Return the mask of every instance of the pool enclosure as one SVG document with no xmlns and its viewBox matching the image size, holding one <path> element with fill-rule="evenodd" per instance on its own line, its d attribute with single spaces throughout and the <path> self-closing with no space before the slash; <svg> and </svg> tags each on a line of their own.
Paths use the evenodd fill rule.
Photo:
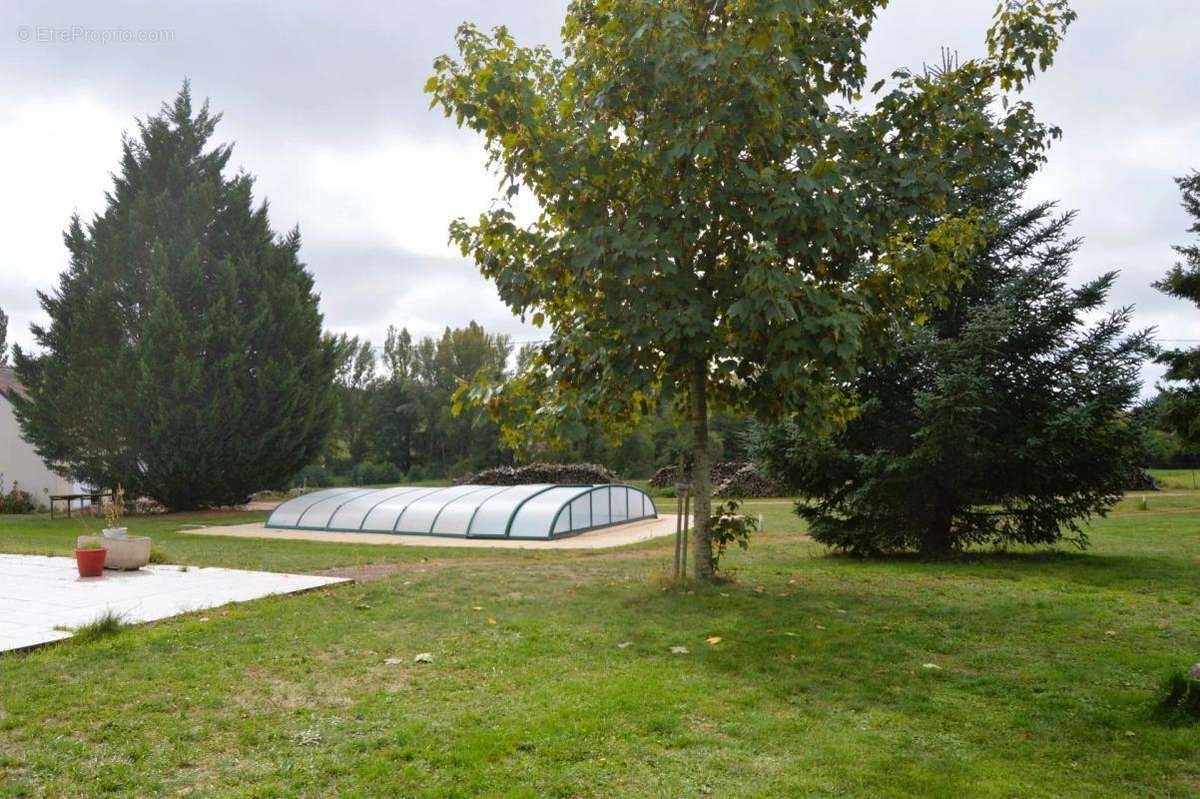
<svg viewBox="0 0 1200 799">
<path fill-rule="evenodd" d="M 551 539 L 658 516 L 652 499 L 638 488 L 616 484 L 589 485 L 533 484 L 512 486 L 465 485 L 444 487 L 344 488 L 323 489 L 288 500 L 277 507 L 266 521 L 267 528 L 382 533 L 478 538 Z"/>
</svg>

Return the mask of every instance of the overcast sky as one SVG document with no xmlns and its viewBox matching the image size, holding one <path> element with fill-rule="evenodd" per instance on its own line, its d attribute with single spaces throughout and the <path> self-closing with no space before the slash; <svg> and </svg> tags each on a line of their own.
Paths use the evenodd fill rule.
<svg viewBox="0 0 1200 799">
<path fill-rule="evenodd" d="M 555 44 L 565 5 L 554 0 L 439 0 L 432 2 L 337 2 L 322 10 L 297 3 L 5 1 L 0 9 L 0 171 L 0 307 L 11 315 L 9 339 L 28 346 L 28 325 L 41 317 L 34 290 L 50 288 L 67 262 L 61 234 L 73 210 L 87 218 L 99 210 L 118 161 L 121 133 L 174 95 L 184 77 L 225 116 L 216 138 L 236 142 L 233 163 L 256 175 L 258 195 L 269 199 L 274 227 L 281 231 L 298 224 L 305 243 L 301 254 L 314 274 L 328 328 L 381 340 L 389 322 L 425 335 L 474 319 L 521 342 L 541 335 L 512 316 L 473 267 L 446 244 L 448 221 L 483 210 L 496 184 L 484 169 L 480 142 L 429 107 L 421 90 L 435 56 L 452 50 L 454 29 L 460 21 L 508 25 L 524 43 Z M 1136 305 L 1139 326 L 1157 326 L 1161 340 L 1200 339 L 1196 309 L 1158 294 L 1150 286 L 1175 259 L 1170 245 L 1186 242 L 1188 221 L 1172 178 L 1200 166 L 1199 1 L 1185 0 L 1075 0 L 1079 16 L 1052 70 L 1028 91 L 1041 117 L 1065 130 L 1033 187 L 1031 200 L 1051 199 L 1080 212 L 1075 232 L 1087 239 L 1075 269 L 1076 282 L 1116 268 L 1122 272 L 1111 302 Z M 966 57 L 981 54 L 994 0 L 892 0 L 871 37 L 869 63 L 875 77 L 937 59 L 939 46 L 950 46 Z M 114 29 L 155 41 L 102 41 Z"/>
</svg>

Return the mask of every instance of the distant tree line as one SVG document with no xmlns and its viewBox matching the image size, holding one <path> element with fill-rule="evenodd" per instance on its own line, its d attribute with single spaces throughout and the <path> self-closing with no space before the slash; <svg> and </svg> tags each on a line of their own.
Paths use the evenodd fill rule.
<svg viewBox="0 0 1200 799">
<path fill-rule="evenodd" d="M 667 405 L 641 419 L 633 429 L 615 440 L 597 425 L 590 424 L 580 415 L 565 422 L 555 440 L 530 441 L 520 455 L 502 439 L 500 427 L 483 408 L 469 404 L 455 408 L 454 396 L 461 386 L 482 376 L 501 384 L 525 368 L 531 350 L 528 345 L 517 351 L 508 335 L 491 333 L 473 321 L 463 328 L 446 328 L 440 336 L 415 339 L 407 328 L 390 326 L 381 349 L 370 341 L 345 335 L 335 338 L 338 360 L 334 381 L 338 412 L 331 434 L 319 461 L 297 475 L 297 481 L 322 482 L 337 478 L 360 482 L 386 482 L 448 478 L 489 467 L 533 459 L 600 463 L 624 478 L 645 478 L 662 466 L 690 458 L 690 442 Z M 713 419 L 713 457 L 735 460 L 745 456 L 745 435 L 751 419 L 722 412 Z"/>
</svg>

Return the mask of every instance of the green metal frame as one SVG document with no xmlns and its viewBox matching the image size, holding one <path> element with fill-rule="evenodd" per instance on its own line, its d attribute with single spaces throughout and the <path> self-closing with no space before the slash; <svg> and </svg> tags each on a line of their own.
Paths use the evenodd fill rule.
<svg viewBox="0 0 1200 799">
<path fill-rule="evenodd" d="M 606 484 L 590 487 L 590 490 L 574 496 L 557 511 L 550 524 L 550 539 L 570 537 L 572 535 L 657 517 L 657 507 L 649 494 L 636 487 L 625 484 Z M 651 515 L 629 516 L 619 521 L 612 521 L 612 504 L 611 491 L 609 495 L 609 523 L 601 525 L 590 525 L 586 528 L 576 531 L 570 530 L 566 533 L 555 535 L 554 531 L 564 509 L 568 512 L 569 524 L 573 528 L 573 521 L 571 507 L 575 501 L 596 491 L 608 488 L 625 488 L 631 490 L 648 499 L 654 511 Z M 595 521 L 590 509 L 589 503 L 589 522 Z M 625 506 L 628 514 L 628 498 Z"/>
</svg>

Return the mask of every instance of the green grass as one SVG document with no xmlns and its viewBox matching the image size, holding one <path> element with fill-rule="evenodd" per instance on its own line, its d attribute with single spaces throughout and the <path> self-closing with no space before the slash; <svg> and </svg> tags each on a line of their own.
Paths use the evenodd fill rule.
<svg viewBox="0 0 1200 799">
<path fill-rule="evenodd" d="M 71 630 L 77 643 L 97 640 L 120 632 L 127 624 L 122 614 L 112 610 L 105 610 L 94 619 Z"/>
<path fill-rule="evenodd" d="M 1178 469 L 1153 469 L 1149 472 L 1159 483 L 1163 489 L 1176 489 L 1195 490 L 1200 489 L 1200 470 Z"/>
<path fill-rule="evenodd" d="M 304 570 L 381 559 L 413 562 L 413 566 L 378 582 L 237 605 L 0 659 L 0 796 L 147 795 L 254 796 L 518 796 L 1183 797 L 1200 795 L 1200 726 L 1162 723 L 1155 715 L 1165 674 L 1200 658 L 1200 493 L 1150 497 L 1144 512 L 1133 497 L 1093 527 L 1091 551 L 980 552 L 951 564 L 832 557 L 806 539 L 786 500 L 750 502 L 767 527 L 748 552 L 727 554 L 734 582 L 676 591 L 662 581 L 669 557 L 661 545 L 621 554 L 530 554 L 207 538 L 174 533 L 186 517 L 131 520 L 131 531 L 151 534 L 166 552 L 193 563 Z M 59 520 L 0 519 L 0 551 L 65 551 L 78 531 Z M 412 661 L 421 651 L 434 654 L 432 664 Z"/>
<path fill-rule="evenodd" d="M 172 514 L 126 518 L 129 534 L 153 537 L 155 562 L 163 562 L 280 571 L 310 571 L 323 568 L 385 562 L 414 562 L 431 558 L 441 560 L 482 557 L 480 551 L 455 548 L 384 546 L 204 536 L 181 531 L 200 526 L 235 524 L 266 520 L 267 513 L 221 512 L 197 514 Z M 33 516 L 0 516 L 0 552 L 51 555 L 71 555 L 77 535 L 98 533 L 98 521 L 87 517 L 59 518 L 51 521 L 46 514 Z M 539 553 L 515 551 L 493 551 L 486 554 L 487 559 L 507 558 L 516 560 L 560 557 L 555 553 Z"/>
</svg>

